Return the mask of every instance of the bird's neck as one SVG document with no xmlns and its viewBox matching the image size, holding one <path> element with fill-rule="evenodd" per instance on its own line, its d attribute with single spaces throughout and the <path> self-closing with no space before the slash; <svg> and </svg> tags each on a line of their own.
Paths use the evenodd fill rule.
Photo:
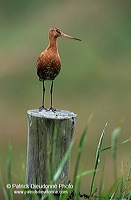
<svg viewBox="0 0 131 200">
<path fill-rule="evenodd" d="M 52 49 L 57 51 L 58 49 L 57 38 L 51 37 L 53 38 L 49 38 L 49 44 L 48 48 L 52 48 Z"/>
</svg>

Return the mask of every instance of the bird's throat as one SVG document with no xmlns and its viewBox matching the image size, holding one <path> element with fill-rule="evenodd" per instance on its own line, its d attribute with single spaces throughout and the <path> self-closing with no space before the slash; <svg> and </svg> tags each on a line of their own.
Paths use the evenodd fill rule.
<svg viewBox="0 0 131 200">
<path fill-rule="evenodd" d="M 49 48 L 53 48 L 52 49 L 57 51 L 58 49 L 57 38 L 51 37 L 53 38 L 49 38 Z"/>
</svg>

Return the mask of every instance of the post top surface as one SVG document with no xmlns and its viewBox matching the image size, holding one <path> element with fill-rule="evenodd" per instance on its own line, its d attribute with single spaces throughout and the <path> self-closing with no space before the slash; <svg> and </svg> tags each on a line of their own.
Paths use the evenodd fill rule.
<svg viewBox="0 0 131 200">
<path fill-rule="evenodd" d="M 77 116 L 77 115 L 72 112 L 64 110 L 56 110 L 55 112 L 51 111 L 47 111 L 45 110 L 39 111 L 39 109 L 34 109 L 32 110 L 28 110 L 27 113 L 29 116 L 40 117 L 40 118 L 55 119 L 68 119 L 73 117 L 73 118 Z"/>
</svg>

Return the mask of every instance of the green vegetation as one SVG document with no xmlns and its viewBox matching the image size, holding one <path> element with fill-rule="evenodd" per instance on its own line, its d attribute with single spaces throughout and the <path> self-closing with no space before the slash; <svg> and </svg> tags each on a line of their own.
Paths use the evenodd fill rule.
<svg viewBox="0 0 131 200">
<path fill-rule="evenodd" d="M 70 179 L 72 179 L 74 172 L 73 168 L 76 165 L 78 145 L 81 137 L 81 133 L 86 123 L 87 116 L 93 112 L 94 114 L 95 125 L 90 125 L 88 139 L 85 143 L 84 153 L 82 154 L 79 168 L 87 171 L 93 169 L 97 144 L 102 126 L 108 121 L 109 125 L 103 143 L 103 151 L 100 152 L 103 162 L 101 169 L 103 168 L 103 178 L 106 173 L 106 181 L 104 188 L 106 194 L 116 178 L 121 176 L 121 159 L 125 164 L 130 153 L 130 147 L 129 142 L 119 148 L 112 148 L 113 142 L 107 150 L 110 139 L 110 134 L 119 120 L 124 119 L 125 121 L 119 136 L 120 141 L 130 137 L 131 109 L 131 94 L 130 90 L 131 86 L 131 30 L 130 26 L 131 12 L 131 0 L 90 1 L 88 0 L 46 1 L 44 0 L 18 1 L 1 0 L 0 7 L 0 22 L 1 26 L 0 31 L 0 109 L 1 113 L 0 122 L 0 166 L 3 176 L 4 183 L 6 179 L 4 174 L 8 143 L 10 140 L 13 147 L 12 164 L 12 168 L 15 174 L 21 174 L 21 159 L 26 163 L 27 125 L 27 118 L 26 111 L 32 109 L 40 107 L 41 103 L 41 94 L 42 86 L 37 77 L 35 68 L 37 56 L 48 46 L 48 29 L 55 26 L 59 28 L 65 33 L 83 40 L 79 42 L 63 38 L 58 38 L 59 50 L 62 62 L 62 69 L 60 74 L 55 81 L 54 94 L 54 108 L 59 109 L 63 109 L 72 111 L 78 115 L 75 133 L 74 135 L 75 143 L 72 148 L 73 156 L 71 160 L 71 168 Z M 81 190 L 83 194 L 90 185 L 92 180 L 89 174 L 89 181 L 87 182 L 86 178 L 82 175 Z M 46 106 L 49 107 L 49 86 L 50 82 L 46 81 L 47 88 L 46 93 Z M 99 171 L 94 175 L 98 186 L 99 180 L 98 175 Z M 112 158 L 110 155 L 110 149 L 112 149 Z M 117 157 L 116 164 L 113 160 Z M 1 190 L 0 192 L 0 199 L 2 199 Z M 107 160 L 104 165 L 105 156 Z M 83 171 L 78 171 L 81 175 Z M 116 169 L 117 164 L 117 172 L 113 171 Z M 101 182 L 104 181 L 101 176 Z M 116 156 L 113 151 L 117 152 Z"/>
<path fill-rule="evenodd" d="M 60 190 L 64 193 L 60 195 L 59 199 L 62 200 L 69 200 L 73 199 L 78 200 L 78 199 L 103 200 L 110 200 L 108 199 L 116 200 L 120 200 L 125 199 L 130 200 L 131 194 L 131 187 L 130 183 L 131 179 L 131 174 L 130 173 L 131 169 L 129 166 L 129 171 L 126 178 L 125 172 L 123 168 L 122 167 L 122 172 L 120 177 L 117 177 L 117 172 L 116 161 L 117 157 L 116 155 L 118 146 L 130 141 L 131 141 L 131 139 L 126 140 L 120 143 L 118 143 L 118 136 L 120 132 L 121 128 L 120 126 L 115 128 L 112 133 L 112 142 L 111 146 L 104 148 L 102 148 L 103 140 L 105 136 L 107 124 L 105 126 L 100 137 L 97 148 L 95 161 L 94 168 L 93 170 L 83 171 L 80 168 L 80 172 L 79 169 L 80 159 L 82 155 L 84 150 L 84 146 L 86 138 L 87 132 L 92 115 L 91 115 L 85 128 L 81 136 L 79 144 L 79 148 L 77 156 L 76 165 L 75 165 L 73 181 L 72 182 L 70 181 L 67 185 L 73 184 L 73 188 L 71 187 L 62 189 Z M 104 162 L 101 159 L 101 154 L 108 149 L 112 149 L 112 154 L 114 169 L 114 178 L 115 176 L 114 182 L 110 188 L 108 188 L 108 192 L 106 194 L 104 191 L 104 181 L 106 181 L 106 173 L 104 177 L 104 170 L 105 164 L 103 164 L 103 168 L 99 167 L 100 162 Z M 65 155 L 62 160 L 57 171 L 54 176 L 53 181 L 49 184 L 55 184 L 70 153 L 71 152 L 72 144 L 71 144 Z M 7 179 L 8 185 L 12 185 L 12 175 L 11 164 L 12 152 L 12 148 L 10 145 L 9 148 L 7 162 Z M 81 184 L 82 178 L 86 176 L 92 174 L 92 179 L 90 189 L 87 190 L 86 194 L 81 194 Z M 13 194 L 13 191 L 12 186 L 7 192 L 7 189 L 3 182 L 2 177 L 0 174 L 0 181 L 2 188 L 4 196 L 4 200 L 14 200 L 16 194 Z M 28 192 L 32 191 L 31 196 L 32 196 L 34 200 L 39 200 L 39 196 L 37 194 L 33 194 L 36 190 L 27 189 L 23 188 L 25 189 L 19 189 L 19 190 L 23 191 L 21 192 L 22 200 L 26 200 L 26 195 L 24 194 L 28 194 Z M 99 186 L 96 186 L 95 179 L 95 177 L 99 171 L 101 171 L 100 182 Z M 49 200 L 55 200 L 55 196 L 52 194 L 45 195 L 47 194 L 41 196 L 42 200 L 46 199 L 47 196 Z M 39 189 L 39 191 L 44 191 L 41 189 Z M 23 180 L 23 185 L 25 185 L 24 181 Z M 88 182 L 88 178 L 87 176 L 87 180 Z M 49 191 L 51 190 L 53 189 L 49 189 Z"/>
</svg>

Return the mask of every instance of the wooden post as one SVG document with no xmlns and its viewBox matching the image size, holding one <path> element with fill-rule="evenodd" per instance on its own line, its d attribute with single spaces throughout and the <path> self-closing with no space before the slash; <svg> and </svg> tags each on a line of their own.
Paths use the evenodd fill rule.
<svg viewBox="0 0 131 200">
<path fill-rule="evenodd" d="M 76 115 L 72 112 L 62 110 L 58 110 L 54 112 L 50 111 L 46 111 L 44 110 L 40 112 L 37 108 L 36 110 L 31 110 L 27 111 L 28 117 L 28 140 L 27 153 L 26 176 L 26 184 L 30 185 L 33 184 L 39 185 L 44 184 L 49 184 L 57 170 L 62 159 L 71 143 L 74 131 L 76 120 Z M 68 180 L 68 176 L 70 163 L 70 158 L 68 158 L 58 179 L 57 180 L 56 184 L 67 184 Z M 33 199 L 29 195 L 27 199 Z"/>
</svg>

